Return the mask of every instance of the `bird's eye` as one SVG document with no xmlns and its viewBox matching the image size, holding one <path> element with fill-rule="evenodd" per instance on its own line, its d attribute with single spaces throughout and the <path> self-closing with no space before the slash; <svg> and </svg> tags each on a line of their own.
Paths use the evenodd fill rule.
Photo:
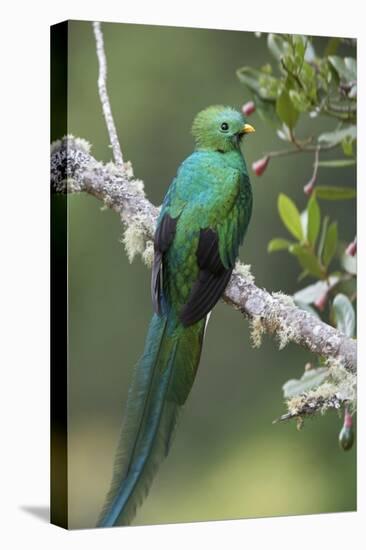
<svg viewBox="0 0 366 550">
<path fill-rule="evenodd" d="M 221 130 L 226 131 L 229 129 L 229 125 L 225 122 L 224 121 L 221 125 Z"/>
</svg>

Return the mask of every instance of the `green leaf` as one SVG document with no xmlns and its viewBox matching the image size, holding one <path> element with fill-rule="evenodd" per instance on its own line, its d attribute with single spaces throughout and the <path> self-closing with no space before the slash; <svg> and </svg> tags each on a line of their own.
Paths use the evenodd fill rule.
<svg viewBox="0 0 366 550">
<path fill-rule="evenodd" d="M 292 243 L 289 241 L 285 239 L 280 238 L 276 238 L 271 240 L 268 244 L 267 251 L 270 252 L 278 251 L 283 250 L 287 250 Z"/>
<path fill-rule="evenodd" d="M 320 238 L 318 248 L 318 258 L 321 259 L 323 251 L 326 236 L 328 224 L 329 222 L 329 217 L 325 216 L 323 220 Z"/>
<path fill-rule="evenodd" d="M 290 129 L 294 128 L 298 120 L 299 116 L 299 112 L 292 103 L 288 90 L 284 88 L 282 92 L 277 99 L 276 106 L 276 111 L 281 121 L 285 123 Z"/>
<path fill-rule="evenodd" d="M 340 200 L 351 199 L 356 197 L 356 190 L 350 187 L 321 186 L 315 186 L 315 193 L 317 198 L 331 200 Z"/>
<path fill-rule="evenodd" d="M 305 371 L 300 379 L 292 379 L 286 382 L 283 386 L 284 399 L 288 399 L 301 394 L 317 387 L 320 386 L 328 375 L 328 367 L 320 367 Z"/>
<path fill-rule="evenodd" d="M 292 235 L 294 235 L 298 240 L 302 240 L 304 236 L 303 233 L 299 211 L 294 203 L 289 197 L 282 193 L 278 196 L 278 210 L 281 218 L 284 224 Z"/>
<path fill-rule="evenodd" d="M 331 64 L 337 72 L 339 76 L 339 78 L 344 80 L 348 82 L 351 81 L 356 80 L 357 76 L 356 67 L 356 60 L 353 58 L 342 58 L 338 56 L 329 56 L 328 59 Z"/>
<path fill-rule="evenodd" d="M 292 39 L 295 46 L 295 49 L 296 55 L 299 59 L 300 63 L 301 63 L 305 55 L 306 39 L 304 36 L 300 35 L 293 35 Z"/>
<path fill-rule="evenodd" d="M 337 294 L 333 302 L 333 313 L 337 328 L 339 330 L 344 334 L 349 337 L 354 337 L 355 331 L 355 313 L 352 304 L 347 296 L 343 294 Z"/>
<path fill-rule="evenodd" d="M 289 92 L 290 98 L 295 108 L 300 112 L 305 112 L 309 110 L 311 106 L 310 102 L 307 99 L 305 95 L 295 90 L 290 90 Z"/>
<path fill-rule="evenodd" d="M 295 303 L 310 304 L 315 302 L 315 301 L 326 293 L 337 284 L 339 280 L 338 276 L 333 276 L 329 278 L 329 283 L 326 281 L 319 281 L 316 283 L 308 286 L 295 293 L 293 296 Z"/>
<path fill-rule="evenodd" d="M 315 277 L 322 279 L 324 278 L 324 272 L 321 266 L 317 257 L 309 250 L 301 245 L 295 244 L 290 247 L 289 250 L 292 254 L 296 256 L 298 260 L 301 267 Z"/>
<path fill-rule="evenodd" d="M 300 78 L 306 91 L 306 96 L 311 98 L 313 102 L 317 101 L 317 81 L 315 69 L 308 63 L 304 62 L 301 69 Z"/>
<path fill-rule="evenodd" d="M 261 66 L 260 71 L 265 74 L 271 75 L 273 72 L 272 66 L 268 63 L 265 63 L 267 64 Z"/>
<path fill-rule="evenodd" d="M 319 167 L 338 168 L 351 166 L 356 164 L 356 160 L 344 159 L 336 159 L 338 160 L 320 161 L 318 164 Z"/>
<path fill-rule="evenodd" d="M 357 80 L 357 63 L 355 58 L 347 57 L 344 60 L 345 66 L 351 78 L 349 79 L 353 80 Z"/>
<path fill-rule="evenodd" d="M 327 282 L 323 281 L 319 281 L 316 283 L 308 286 L 295 293 L 293 296 L 295 303 L 309 304 L 314 303 L 319 297 L 324 295 L 328 290 L 328 286 Z"/>
<path fill-rule="evenodd" d="M 321 218 L 320 208 L 318 203 L 314 194 L 313 194 L 310 199 L 308 203 L 307 210 L 308 217 L 307 230 L 307 238 L 310 243 L 314 246 L 316 242 L 319 232 L 320 228 Z"/>
<path fill-rule="evenodd" d="M 290 142 L 291 140 L 291 135 L 288 127 L 284 124 L 282 124 L 280 129 L 277 130 L 277 134 L 280 139 L 284 141 Z"/>
<path fill-rule="evenodd" d="M 270 99 L 274 103 L 282 89 L 283 85 L 281 79 L 274 77 L 270 74 L 262 73 L 259 80 L 259 84 L 260 86 L 259 91 L 260 95 L 264 98 Z"/>
<path fill-rule="evenodd" d="M 278 61 L 288 52 L 289 46 L 280 35 L 276 34 L 269 33 L 267 37 L 267 44 L 268 48 L 276 60 Z"/>
<path fill-rule="evenodd" d="M 264 100 L 269 101 L 274 103 L 274 99 L 268 94 L 266 92 L 261 85 L 261 80 L 265 74 L 258 70 L 245 66 L 239 69 L 238 69 L 236 73 L 240 81 L 247 86 L 248 89 L 259 97 L 260 97 Z"/>
<path fill-rule="evenodd" d="M 341 141 L 343 142 L 341 143 L 344 155 L 352 157 L 353 155 L 353 140 L 349 137 L 347 137 Z"/>
<path fill-rule="evenodd" d="M 259 79 L 261 75 L 260 71 L 253 69 L 250 67 L 243 67 L 237 70 L 237 75 L 240 81 L 246 85 L 251 91 L 259 95 L 259 91 L 260 87 L 259 83 Z"/>
<path fill-rule="evenodd" d="M 351 297 L 356 296 L 357 292 L 357 284 L 356 277 L 352 277 L 352 278 L 345 279 L 341 279 L 337 285 L 336 286 L 337 292 L 340 293 L 344 294 L 347 296 L 351 298 Z"/>
<path fill-rule="evenodd" d="M 346 70 L 345 64 L 343 59 L 341 57 L 334 55 L 330 55 L 332 56 L 328 56 L 328 60 L 337 73 L 340 79 L 341 78 L 345 78 Z"/>
<path fill-rule="evenodd" d="M 338 242 L 338 235 L 337 222 L 332 222 L 327 229 L 324 245 L 323 254 L 323 263 L 326 268 L 328 267 L 336 251 Z"/>
<path fill-rule="evenodd" d="M 343 268 L 349 273 L 353 275 L 357 275 L 357 257 L 355 256 L 351 256 L 348 254 L 344 253 L 341 257 L 341 263 Z"/>
<path fill-rule="evenodd" d="M 353 140 L 357 139 L 357 130 L 355 125 L 350 125 L 350 126 L 330 132 L 322 133 L 318 138 L 318 142 L 324 142 L 330 145 L 336 145 L 340 143 L 347 138 Z"/>
</svg>

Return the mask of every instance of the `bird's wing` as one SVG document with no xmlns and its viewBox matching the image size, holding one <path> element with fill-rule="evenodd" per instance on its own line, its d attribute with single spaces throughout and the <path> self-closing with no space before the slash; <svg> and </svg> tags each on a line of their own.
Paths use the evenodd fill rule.
<svg viewBox="0 0 366 550">
<path fill-rule="evenodd" d="M 168 213 L 164 213 L 159 221 L 154 238 L 154 256 L 151 280 L 151 293 L 154 312 L 160 314 L 162 305 L 163 296 L 162 287 L 163 289 L 162 272 L 163 255 L 168 249 L 174 238 L 178 218 L 172 218 Z"/>
<path fill-rule="evenodd" d="M 180 317 L 183 324 L 188 326 L 203 318 L 210 312 L 222 295 L 229 281 L 238 254 L 238 250 L 249 222 L 252 206 L 250 188 L 248 193 L 242 180 L 243 174 L 237 172 L 231 174 L 231 181 L 226 181 L 226 185 L 222 187 L 218 202 L 207 197 L 207 217 L 202 216 L 201 227 L 196 255 L 199 268 L 199 274 L 191 290 L 189 298 L 182 311 Z"/>
<path fill-rule="evenodd" d="M 219 239 L 217 231 L 209 228 L 200 230 L 199 242 L 196 255 L 199 267 L 199 272 L 198 277 L 191 290 L 188 301 L 182 309 L 180 316 L 183 325 L 188 326 L 193 324 L 203 318 L 210 312 L 221 296 L 229 281 L 232 271 L 232 267 L 226 269 L 221 259 L 219 251 Z"/>
</svg>

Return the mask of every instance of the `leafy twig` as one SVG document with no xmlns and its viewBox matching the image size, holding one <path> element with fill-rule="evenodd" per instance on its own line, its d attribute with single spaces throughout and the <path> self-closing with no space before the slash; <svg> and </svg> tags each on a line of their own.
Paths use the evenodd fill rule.
<svg viewBox="0 0 366 550">
<path fill-rule="evenodd" d="M 300 89 L 304 91 L 304 87 L 298 75 L 289 70 L 285 63 L 285 62 L 283 58 L 281 58 L 281 64 L 282 66 L 289 76 L 291 76 L 297 83 L 300 88 Z"/>
</svg>

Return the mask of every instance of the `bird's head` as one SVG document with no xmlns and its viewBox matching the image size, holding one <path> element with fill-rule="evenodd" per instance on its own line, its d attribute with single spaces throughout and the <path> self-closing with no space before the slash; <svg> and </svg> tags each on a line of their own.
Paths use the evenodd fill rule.
<svg viewBox="0 0 366 550">
<path fill-rule="evenodd" d="M 251 125 L 247 124 L 243 115 L 239 112 L 229 107 L 219 106 L 211 106 L 200 112 L 194 120 L 192 127 L 192 133 L 195 139 L 197 148 L 207 150 L 226 152 L 239 148 L 241 140 L 245 134 L 250 133 L 255 131 Z"/>
</svg>

